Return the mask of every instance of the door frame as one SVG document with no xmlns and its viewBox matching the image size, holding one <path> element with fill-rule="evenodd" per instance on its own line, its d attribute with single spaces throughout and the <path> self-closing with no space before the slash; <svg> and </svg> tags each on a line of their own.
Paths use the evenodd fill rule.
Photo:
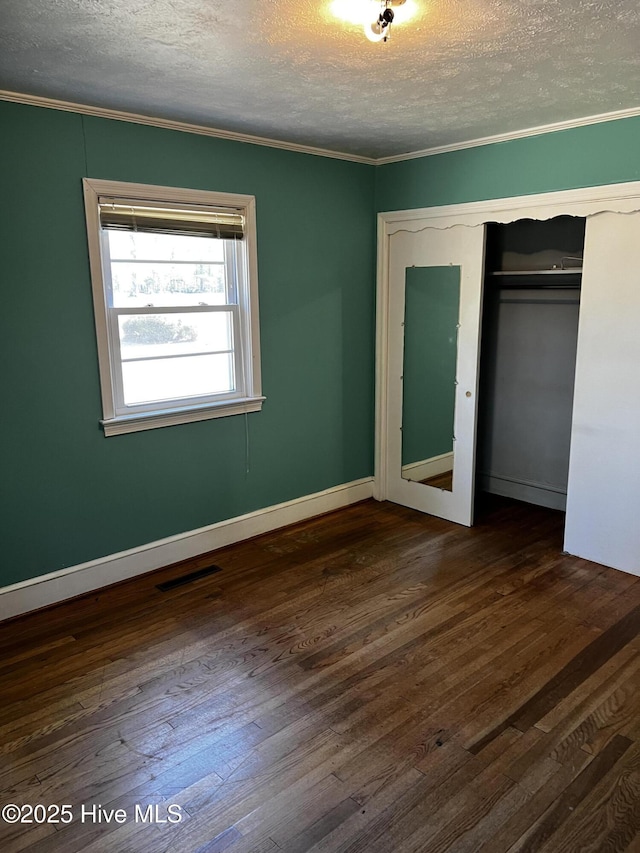
<svg viewBox="0 0 640 853">
<path fill-rule="evenodd" d="M 390 236 L 399 231 L 419 232 L 424 229 L 446 229 L 456 225 L 478 226 L 492 221 L 503 224 L 526 218 L 544 220 L 563 215 L 587 217 L 603 212 L 631 213 L 640 211 L 640 181 L 630 182 L 457 204 L 378 213 L 377 222 L 376 344 L 374 498 L 385 501 L 388 495 L 387 466 L 389 431 L 388 423 L 389 345 L 389 301 L 390 297 L 389 262 Z M 578 359 L 580 343 L 578 339 Z"/>
</svg>

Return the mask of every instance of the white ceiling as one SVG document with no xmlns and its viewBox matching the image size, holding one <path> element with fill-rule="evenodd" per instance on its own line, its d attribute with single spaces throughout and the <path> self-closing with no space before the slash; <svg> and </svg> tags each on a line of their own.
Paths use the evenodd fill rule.
<svg viewBox="0 0 640 853">
<path fill-rule="evenodd" d="M 416 0 L 420 14 L 410 23 L 396 26 L 387 45 L 367 42 L 360 27 L 339 22 L 331 14 L 328 0 L 49 0 L 0 0 L 0 89 L 176 120 L 375 158 L 440 146 L 640 105 L 640 5 L 637 0 Z"/>
</svg>

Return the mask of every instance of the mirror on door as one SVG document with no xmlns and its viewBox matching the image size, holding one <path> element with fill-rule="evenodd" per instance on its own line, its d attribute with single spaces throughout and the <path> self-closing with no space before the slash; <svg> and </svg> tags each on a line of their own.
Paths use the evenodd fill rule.
<svg viewBox="0 0 640 853">
<path fill-rule="evenodd" d="M 460 266 L 410 267 L 406 269 L 404 330 L 402 428 L 402 479 L 449 491 L 453 490 L 454 448 L 454 428 L 460 296 Z"/>
</svg>

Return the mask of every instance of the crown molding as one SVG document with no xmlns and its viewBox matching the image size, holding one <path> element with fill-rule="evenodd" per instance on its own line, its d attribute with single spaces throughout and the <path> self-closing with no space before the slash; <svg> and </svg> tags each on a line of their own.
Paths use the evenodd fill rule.
<svg viewBox="0 0 640 853">
<path fill-rule="evenodd" d="M 636 107 L 538 126 L 446 145 L 439 146 L 392 156 L 377 158 L 374 162 L 376 166 L 384 165 L 482 146 L 519 139 L 601 123 L 640 116 L 640 106 Z"/>
<path fill-rule="evenodd" d="M 301 153 L 370 165 L 376 165 L 376 159 L 322 148 L 220 129 L 168 119 L 83 104 L 76 103 L 45 97 L 3 90 L 0 90 L 0 100 L 111 119 L 178 131 L 198 134 L 225 140 L 252 144 Z"/>
<path fill-rule="evenodd" d="M 640 106 L 563 121 L 528 128 L 425 149 L 377 158 L 363 156 L 268 138 L 173 120 L 49 98 L 4 90 L 0 90 L 0 100 L 28 105 L 37 106 L 184 132 L 318 156 L 375 166 L 379 166 L 525 138 L 602 123 L 640 116 Z"/>
</svg>

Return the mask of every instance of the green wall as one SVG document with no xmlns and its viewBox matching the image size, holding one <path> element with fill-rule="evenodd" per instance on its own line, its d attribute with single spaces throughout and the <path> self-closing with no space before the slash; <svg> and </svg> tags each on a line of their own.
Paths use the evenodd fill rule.
<svg viewBox="0 0 640 853">
<path fill-rule="evenodd" d="M 373 211 L 423 207 L 640 179 L 640 118 L 631 118 L 377 167 L 36 107 L 0 102 L 0 270 L 3 294 L 0 338 L 2 413 L 0 420 L 1 514 L 3 530 L 0 587 L 373 474 L 374 296 L 375 233 Z M 268 396 L 262 412 L 106 438 L 98 426 L 101 410 L 81 185 L 83 176 L 252 194 L 257 197 L 263 391 Z"/>
<path fill-rule="evenodd" d="M 0 214 L 2 295 L 1 376 L 3 411 L 0 426 L 3 531 L 0 587 L 373 474 L 374 306 L 374 170 L 371 166 L 30 106 L 0 102 Z M 101 407 L 81 182 L 86 177 L 252 194 L 257 198 L 261 341 L 264 406 L 261 412 L 105 438 L 99 426 Z"/>
<path fill-rule="evenodd" d="M 460 266 L 440 267 L 410 267 L 406 269 L 403 374 L 402 453 L 402 466 L 419 462 L 453 451 L 456 370 L 457 360 L 457 327 L 459 316 L 460 290 Z"/>
<path fill-rule="evenodd" d="M 376 203 L 378 211 L 400 210 L 530 194 L 597 185 L 640 180 L 640 116 L 462 150 L 385 165 L 376 169 Z"/>
</svg>

